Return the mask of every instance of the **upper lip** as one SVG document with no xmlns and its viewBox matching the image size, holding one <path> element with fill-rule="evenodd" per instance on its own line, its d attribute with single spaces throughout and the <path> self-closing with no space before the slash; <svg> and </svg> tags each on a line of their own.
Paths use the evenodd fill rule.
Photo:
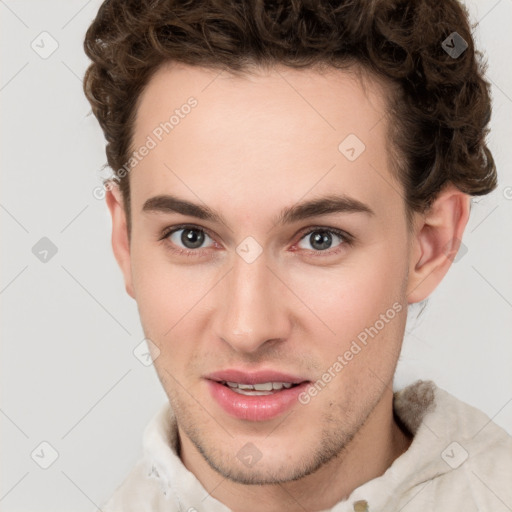
<svg viewBox="0 0 512 512">
<path fill-rule="evenodd" d="M 301 377 L 272 370 L 261 370 L 252 372 L 235 369 L 226 369 L 211 373 L 205 376 L 206 379 L 213 380 L 219 382 L 229 382 L 249 384 L 258 384 L 270 382 L 280 382 L 298 384 L 308 380 Z"/>
</svg>

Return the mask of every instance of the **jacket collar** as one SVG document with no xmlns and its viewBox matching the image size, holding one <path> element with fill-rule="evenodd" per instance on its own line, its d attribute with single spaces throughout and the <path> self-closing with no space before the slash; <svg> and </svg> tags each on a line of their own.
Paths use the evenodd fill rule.
<svg viewBox="0 0 512 512">
<path fill-rule="evenodd" d="M 367 482 L 354 490 L 349 497 L 333 507 L 331 512 L 341 512 L 359 510 L 380 510 L 391 505 L 394 500 L 409 489 L 420 484 L 428 485 L 434 478 L 452 470 L 464 463 L 464 448 L 454 440 L 460 432 L 459 417 L 465 415 L 469 406 L 459 401 L 430 381 L 418 381 L 394 394 L 393 406 L 395 416 L 414 437 L 409 449 L 394 461 L 384 474 Z M 143 437 L 143 445 L 149 476 L 157 479 L 166 498 L 175 500 L 180 510 L 189 510 L 191 503 L 197 503 L 199 495 L 202 500 L 202 509 L 212 512 L 229 512 L 228 508 L 210 495 L 192 473 L 184 466 L 179 457 L 179 440 L 176 420 L 170 405 L 166 403 L 146 427 Z M 479 417 L 484 415 L 473 409 L 475 413 Z"/>
</svg>

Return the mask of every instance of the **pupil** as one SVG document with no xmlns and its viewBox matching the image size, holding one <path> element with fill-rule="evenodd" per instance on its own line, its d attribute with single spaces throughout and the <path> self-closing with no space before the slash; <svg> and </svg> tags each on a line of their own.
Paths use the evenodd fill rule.
<svg viewBox="0 0 512 512">
<path fill-rule="evenodd" d="M 319 231 L 310 236 L 310 242 L 313 247 L 318 250 L 324 250 L 329 248 L 332 242 L 332 237 L 329 232 L 323 231 Z"/>
<path fill-rule="evenodd" d="M 186 247 L 191 249 L 200 247 L 204 241 L 204 233 L 196 229 L 184 229 L 182 233 L 181 240 Z"/>
</svg>

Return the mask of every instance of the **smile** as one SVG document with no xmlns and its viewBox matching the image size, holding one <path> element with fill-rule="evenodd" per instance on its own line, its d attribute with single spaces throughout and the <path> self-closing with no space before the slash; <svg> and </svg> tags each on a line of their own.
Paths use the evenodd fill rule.
<svg viewBox="0 0 512 512">
<path fill-rule="evenodd" d="M 311 382 L 300 377 L 269 370 L 263 370 L 255 372 L 250 372 L 234 369 L 230 369 L 209 374 L 205 378 L 211 397 L 224 413 L 241 420 L 256 421 L 266 421 L 278 417 L 291 408 L 297 405 L 300 394 Z"/>
</svg>

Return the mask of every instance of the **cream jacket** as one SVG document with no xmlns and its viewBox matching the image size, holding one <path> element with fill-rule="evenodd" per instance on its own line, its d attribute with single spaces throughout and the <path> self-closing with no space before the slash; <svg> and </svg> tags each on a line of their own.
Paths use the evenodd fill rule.
<svg viewBox="0 0 512 512">
<path fill-rule="evenodd" d="M 503 512 L 512 510 L 512 437 L 480 411 L 460 401 L 431 382 L 419 381 L 394 394 L 394 411 L 414 437 L 409 449 L 394 461 L 384 474 L 367 482 L 354 490 L 349 497 L 334 506 L 330 512 Z M 144 455 L 107 503 L 100 508 L 104 512 L 230 512 L 226 506 L 210 496 L 193 474 L 186 469 L 176 452 L 177 426 L 170 406 L 167 402 L 146 427 L 143 437 Z M 249 503 L 246 512 L 252 512 Z"/>
</svg>

